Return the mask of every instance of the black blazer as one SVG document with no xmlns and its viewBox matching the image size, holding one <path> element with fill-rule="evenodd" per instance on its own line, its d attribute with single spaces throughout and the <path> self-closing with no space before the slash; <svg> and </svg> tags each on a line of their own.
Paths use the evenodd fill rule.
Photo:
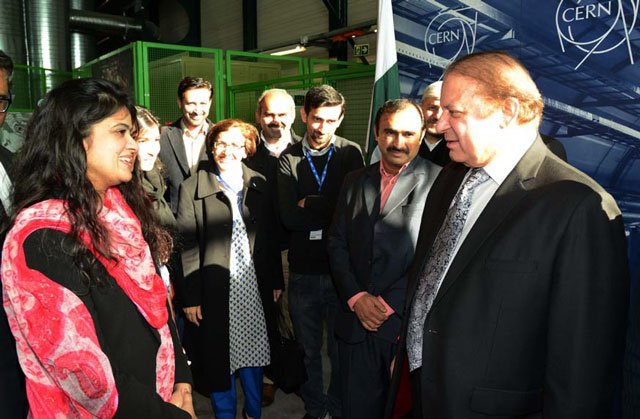
<svg viewBox="0 0 640 419">
<path fill-rule="evenodd" d="M 60 231 L 51 229 L 37 229 L 24 240 L 24 250 L 25 262 L 29 268 L 40 272 L 52 281 L 76 294 L 90 315 L 101 350 L 107 357 L 111 366 L 118 395 L 118 407 L 114 418 L 189 418 L 188 413 L 163 400 L 156 392 L 156 360 L 160 339 L 158 331 L 149 325 L 135 305 L 100 262 L 89 256 L 95 263 L 93 283 L 88 287 L 84 272 L 76 266 L 72 257 L 65 251 L 71 243 L 68 235 Z M 191 383 L 191 376 L 172 317 L 169 315 L 168 324 L 173 342 L 175 361 L 175 383 Z M 171 309 L 167 303 L 167 310 Z"/>
<path fill-rule="evenodd" d="M 397 341 L 405 302 L 408 269 L 412 261 L 426 197 L 441 167 L 417 156 L 401 174 L 381 214 L 380 209 L 380 162 L 350 173 L 345 180 L 328 237 L 328 248 L 333 276 L 341 304 L 336 317 L 335 333 L 342 340 L 348 343 L 362 342 L 368 332 L 364 329 L 357 317 L 348 307 L 347 301 L 360 292 L 365 291 L 375 296 L 381 296 L 396 312 L 374 333 L 375 337 L 394 343 Z"/>
<path fill-rule="evenodd" d="M 169 204 L 174 215 L 177 215 L 179 197 L 178 196 L 180 184 L 192 174 L 191 170 L 188 164 L 181 125 L 181 118 L 169 126 L 164 128 L 161 135 L 160 142 L 161 147 L 159 157 L 164 167 L 164 174 L 167 186 L 164 198 Z M 201 152 L 199 161 L 208 160 L 205 143 Z M 212 122 L 207 120 L 208 127 L 212 127 Z"/>
<path fill-rule="evenodd" d="M 26 417 L 28 409 L 24 379 L 24 376 L 20 367 L 17 356 L 15 339 L 11 333 L 4 309 L 0 309 L 0 417 L 5 418 L 22 418 Z M 4 147 L 0 146 L 0 162 L 8 174 L 11 175 L 11 169 L 12 153 Z M 6 220 L 6 210 L 0 203 L 0 219 L 2 226 Z M 0 242 L 4 242 L 4 236 L 2 236 Z"/>
<path fill-rule="evenodd" d="M 451 161 L 449 154 L 449 150 L 444 139 L 443 139 L 435 146 L 433 150 L 430 150 L 427 144 L 425 138 L 421 142 L 419 152 L 419 156 L 426 159 L 431 161 L 436 164 L 443 167 Z"/>
<path fill-rule="evenodd" d="M 244 163 L 250 168 L 265 176 L 268 182 L 275 182 L 275 178 L 277 177 L 278 167 L 278 157 L 272 156 L 262 140 L 261 136 L 258 145 L 257 143 L 256 151 L 253 155 L 245 159 Z M 300 142 L 303 139 L 291 130 L 291 133 L 293 144 Z"/>
<path fill-rule="evenodd" d="M 270 190 L 272 194 L 274 213 L 277 218 L 276 224 L 279 226 L 278 231 L 280 245 L 280 249 L 285 251 L 289 246 L 289 233 L 284 227 L 280 218 L 279 203 L 277 193 L 277 184 L 278 158 L 271 155 L 263 141 L 260 141 L 256 148 L 256 152 L 251 156 L 243 160 L 247 167 L 263 175 L 270 185 Z M 291 130 L 292 139 L 294 144 L 301 141 L 301 137 Z"/>
<path fill-rule="evenodd" d="M 635 291 L 632 297 L 629 316 L 629 325 L 627 334 L 626 351 L 624 361 L 624 381 L 622 397 L 623 419 L 637 419 L 640 415 L 640 278 L 637 278 L 635 286 Z"/>
<path fill-rule="evenodd" d="M 628 300 L 628 277 L 624 231 L 620 212 L 613 198 L 591 179 L 554 156 L 538 138 L 495 193 L 465 239 L 445 276 L 424 326 L 423 358 L 420 395 L 424 418 L 517 418 L 526 417 L 600 419 L 608 416 L 619 362 L 623 350 Z M 443 170 L 432 190 L 423 217 L 424 237 L 410 272 L 408 301 L 413 301 L 418 276 L 440 224 L 466 170 L 462 165 L 453 162 Z M 406 337 L 406 320 L 401 335 L 402 351 Z M 396 369 L 392 388 L 396 388 L 400 371 Z M 424 224 L 430 215 L 437 225 Z M 401 352 L 396 366 L 405 361 Z M 391 402 L 386 413 L 390 418 Z"/>
</svg>

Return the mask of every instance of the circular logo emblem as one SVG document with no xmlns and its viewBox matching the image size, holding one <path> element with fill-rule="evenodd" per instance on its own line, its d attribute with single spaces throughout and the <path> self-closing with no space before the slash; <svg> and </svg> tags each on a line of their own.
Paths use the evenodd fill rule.
<svg viewBox="0 0 640 419">
<path fill-rule="evenodd" d="M 455 60 L 461 53 L 465 55 L 473 52 L 476 38 L 477 14 L 472 18 L 465 18 L 461 14 L 465 9 L 449 11 L 440 13 L 431 20 L 428 25 L 424 36 L 425 50 L 430 53 L 451 61 Z"/>
<path fill-rule="evenodd" d="M 560 0 L 556 12 L 556 28 L 563 53 L 568 46 L 574 47 L 585 54 L 583 58 L 577 65 L 576 69 L 591 55 L 605 54 L 621 46 L 626 46 L 632 64 L 633 62 L 630 34 L 636 24 L 639 0 L 611 0 L 607 1 L 589 0 Z"/>
</svg>

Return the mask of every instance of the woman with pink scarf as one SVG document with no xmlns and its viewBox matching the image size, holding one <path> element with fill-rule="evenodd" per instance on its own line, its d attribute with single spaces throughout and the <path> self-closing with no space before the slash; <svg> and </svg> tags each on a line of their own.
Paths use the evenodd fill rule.
<svg viewBox="0 0 640 419">
<path fill-rule="evenodd" d="M 171 250 L 171 239 L 161 227 L 137 175 L 136 111 L 131 98 L 115 84 L 98 79 L 77 79 L 66 82 L 48 93 L 28 124 L 24 147 L 16 158 L 13 213 L 2 253 L 3 302 L 16 343 L 20 363 L 25 376 L 31 418 L 194 418 L 191 394 L 191 376 L 168 310 L 166 289 L 156 269 L 157 261 L 164 260 Z"/>
</svg>

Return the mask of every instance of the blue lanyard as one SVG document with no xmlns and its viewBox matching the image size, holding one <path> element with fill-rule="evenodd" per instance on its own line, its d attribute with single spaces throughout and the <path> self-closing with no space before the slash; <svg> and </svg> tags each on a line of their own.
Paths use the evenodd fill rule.
<svg viewBox="0 0 640 419">
<path fill-rule="evenodd" d="M 334 144 L 331 144 L 329 150 L 327 154 L 327 160 L 324 167 L 321 178 L 319 175 L 316 168 L 312 160 L 310 155 L 309 150 L 305 149 L 305 156 L 310 166 L 310 168 L 317 182 L 318 186 L 318 192 L 320 192 L 327 175 L 328 166 L 334 151 Z"/>
</svg>

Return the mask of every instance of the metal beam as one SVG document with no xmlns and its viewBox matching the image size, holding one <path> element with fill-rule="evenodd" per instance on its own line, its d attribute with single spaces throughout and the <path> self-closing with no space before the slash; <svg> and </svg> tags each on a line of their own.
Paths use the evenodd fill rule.
<svg viewBox="0 0 640 419">
<path fill-rule="evenodd" d="M 348 7 L 347 0 L 322 0 L 329 12 L 329 31 L 331 31 L 343 28 L 347 26 L 347 11 Z M 333 43 L 329 51 L 330 57 L 335 57 L 341 61 L 347 61 L 347 41 L 338 41 Z"/>
<path fill-rule="evenodd" d="M 363 30 L 366 34 L 373 33 L 373 29 L 377 23 L 374 19 L 357 24 L 327 32 L 313 35 L 304 35 L 299 38 L 285 42 L 280 43 L 259 49 L 255 49 L 247 52 L 254 52 L 258 53 L 266 51 L 285 47 L 294 44 L 301 43 L 306 45 L 311 44 L 317 41 L 325 40 L 329 40 L 334 36 L 358 30 Z"/>
<path fill-rule="evenodd" d="M 544 104 L 549 107 L 594 123 L 608 128 L 636 139 L 640 139 L 640 131 L 634 129 L 623 125 L 616 122 L 599 116 L 575 107 L 556 100 L 554 99 L 544 98 Z"/>
<path fill-rule="evenodd" d="M 477 11 L 481 14 L 503 24 L 510 26 L 512 29 L 518 26 L 516 19 L 504 13 L 480 0 L 460 0 L 460 3 Z"/>
<path fill-rule="evenodd" d="M 243 50 L 248 51 L 256 49 L 258 44 L 257 23 L 257 0 L 243 0 L 242 7 L 243 5 Z"/>
<path fill-rule="evenodd" d="M 637 159 L 637 150 L 632 147 L 628 147 L 622 158 L 621 158 L 616 166 L 615 170 L 611 173 L 610 178 L 610 185 L 614 186 L 618 185 L 624 173 L 634 164 L 631 162 Z"/>
</svg>

